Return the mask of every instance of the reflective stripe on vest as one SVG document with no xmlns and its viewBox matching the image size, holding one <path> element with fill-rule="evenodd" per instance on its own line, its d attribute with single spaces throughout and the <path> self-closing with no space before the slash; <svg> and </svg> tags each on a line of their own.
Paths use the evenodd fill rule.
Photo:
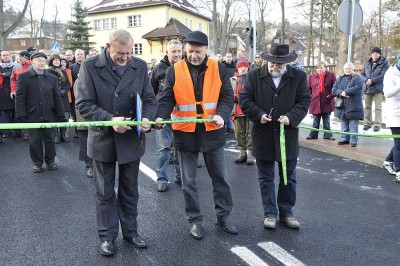
<svg viewBox="0 0 400 266">
<path fill-rule="evenodd" d="M 218 62 L 209 58 L 207 61 L 207 69 L 204 74 L 203 89 L 203 94 L 201 102 L 196 101 L 193 83 L 190 73 L 185 60 L 182 60 L 174 64 L 175 80 L 175 84 L 173 88 L 176 104 L 171 115 L 171 119 L 176 120 L 201 118 L 206 119 L 212 119 L 216 113 L 218 101 L 222 83 L 219 73 Z M 196 123 L 173 123 L 172 126 L 173 130 L 177 130 L 187 132 L 194 132 L 196 127 Z M 219 128 L 213 123 L 205 123 L 206 131 L 215 130 Z M 204 114 L 198 114 L 196 106 L 201 105 Z"/>
</svg>

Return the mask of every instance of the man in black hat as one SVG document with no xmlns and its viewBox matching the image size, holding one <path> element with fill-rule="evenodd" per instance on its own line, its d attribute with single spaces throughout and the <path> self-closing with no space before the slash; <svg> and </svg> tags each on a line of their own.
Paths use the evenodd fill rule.
<svg viewBox="0 0 400 266">
<path fill-rule="evenodd" d="M 258 170 L 264 214 L 264 226 L 268 229 L 275 229 L 278 214 L 281 221 L 291 228 L 299 228 L 299 222 L 294 218 L 292 210 L 296 200 L 296 165 L 299 152 L 298 133 L 297 127 L 307 114 L 310 103 L 310 95 L 307 85 L 307 78 L 306 73 L 287 65 L 297 57 L 296 53 L 290 53 L 288 44 L 279 44 L 273 43 L 269 52 L 265 52 L 260 55 L 269 63 L 257 69 L 248 73 L 244 86 L 239 95 L 239 103 L 245 115 L 254 123 L 252 131 L 252 153 L 255 158 Z M 287 185 L 283 185 L 283 177 L 280 144 L 280 123 L 285 124 L 287 180 Z M 278 162 L 280 180 L 277 201 L 275 194 L 274 174 L 275 162 Z"/>
<path fill-rule="evenodd" d="M 203 218 L 200 208 L 200 203 L 196 183 L 197 162 L 199 153 L 203 153 L 205 164 L 212 180 L 215 206 L 217 217 L 217 225 L 221 226 L 223 230 L 231 234 L 237 234 L 237 230 L 229 216 L 233 206 L 230 187 L 226 179 L 226 166 L 224 152 L 224 146 L 226 142 L 224 125 L 229 118 L 233 105 L 233 91 L 229 80 L 230 76 L 228 71 L 224 65 L 207 57 L 208 41 L 207 35 L 200 31 L 192 31 L 185 39 L 186 54 L 184 58 L 166 70 L 163 92 L 159 101 L 159 107 L 156 122 L 163 128 L 162 120 L 170 117 L 174 120 L 204 118 L 213 120 L 213 122 L 203 123 L 176 123 L 172 124 L 175 149 L 178 153 L 181 170 L 182 186 L 185 204 L 185 211 L 191 224 L 190 235 L 197 240 L 203 238 L 204 232 L 201 225 Z"/>
<path fill-rule="evenodd" d="M 364 125 L 363 130 L 368 130 L 373 126 L 373 131 L 376 132 L 380 130 L 382 119 L 382 104 L 383 86 L 383 82 L 384 76 L 389 67 L 389 65 L 385 58 L 381 54 L 381 49 L 378 47 L 374 47 L 371 51 L 371 56 L 369 60 L 364 64 L 363 69 L 361 73 L 361 78 L 364 82 L 363 86 L 364 102 Z M 374 111 L 376 119 L 372 120 L 372 102 L 374 102 L 375 109 Z"/>
<path fill-rule="evenodd" d="M 16 116 L 21 122 L 29 122 L 34 123 L 61 121 L 65 121 L 64 110 L 60 93 L 58 89 L 58 79 L 45 71 L 46 60 L 47 58 L 44 53 L 39 52 L 31 55 L 32 67 L 27 72 L 21 73 L 18 77 L 15 102 Z M 54 139 L 54 129 L 50 128 L 42 128 L 38 129 L 29 129 L 30 152 L 31 158 L 34 164 L 33 172 L 38 173 L 43 171 L 42 165 L 44 160 L 49 170 L 57 170 L 57 165 L 55 162 L 56 153 Z M 45 145 L 45 154 L 43 159 L 43 155 L 42 138 Z"/>
</svg>

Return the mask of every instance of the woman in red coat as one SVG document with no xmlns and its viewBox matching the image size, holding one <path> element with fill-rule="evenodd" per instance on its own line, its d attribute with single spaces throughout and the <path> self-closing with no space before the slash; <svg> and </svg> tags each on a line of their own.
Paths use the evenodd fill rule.
<svg viewBox="0 0 400 266">
<path fill-rule="evenodd" d="M 309 113 L 313 115 L 313 128 L 319 129 L 320 123 L 321 117 L 323 121 L 323 130 L 330 130 L 330 117 L 331 113 L 334 109 L 334 97 L 332 94 L 332 88 L 336 79 L 334 74 L 326 70 L 325 63 L 321 62 L 316 65 L 316 72 L 309 77 L 308 82 L 308 86 L 310 90 L 311 96 L 311 104 L 309 109 Z M 318 139 L 318 131 L 311 131 L 309 135 L 305 139 Z M 332 133 L 328 133 L 324 132 L 323 139 L 334 140 Z"/>
</svg>

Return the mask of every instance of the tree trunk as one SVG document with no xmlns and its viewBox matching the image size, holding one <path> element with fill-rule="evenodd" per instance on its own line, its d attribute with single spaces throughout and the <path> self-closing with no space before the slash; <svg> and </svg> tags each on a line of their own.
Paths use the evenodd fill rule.
<svg viewBox="0 0 400 266">
<path fill-rule="evenodd" d="M 281 6 L 282 17 L 281 26 L 281 43 L 285 43 L 285 4 L 284 0 L 280 0 Z"/>
<path fill-rule="evenodd" d="M 28 6 L 29 0 L 25 0 L 24 8 L 23 9 L 16 20 L 15 21 L 8 29 L 4 29 L 4 11 L 3 7 L 4 5 L 4 1 L 2 0 L 0 0 L 0 50 L 2 50 L 4 46 L 4 41 L 13 30 L 20 24 L 23 19 Z"/>
<path fill-rule="evenodd" d="M 215 0 L 213 0 L 212 19 L 213 17 L 212 26 L 212 51 L 216 54 L 220 52 L 217 44 L 218 43 L 217 38 L 218 23 L 217 20 L 217 1 Z"/>
<path fill-rule="evenodd" d="M 311 0 L 310 5 L 310 9 L 309 26 L 309 31 L 310 29 L 309 36 L 308 44 L 307 57 L 307 66 L 310 66 L 311 64 L 311 56 L 313 56 L 312 53 L 313 33 L 312 27 L 313 23 L 313 19 L 314 11 L 313 6 L 314 8 L 314 0 Z"/>
<path fill-rule="evenodd" d="M 378 30 L 378 45 L 381 49 L 382 47 L 382 0 L 379 0 L 378 15 L 378 23 L 379 25 Z"/>
<path fill-rule="evenodd" d="M 323 32 L 324 12 L 324 0 L 321 0 L 321 4 L 320 21 L 319 38 L 319 45 L 318 58 L 318 62 L 321 62 L 322 60 L 322 50 L 323 44 L 322 46 Z"/>
</svg>

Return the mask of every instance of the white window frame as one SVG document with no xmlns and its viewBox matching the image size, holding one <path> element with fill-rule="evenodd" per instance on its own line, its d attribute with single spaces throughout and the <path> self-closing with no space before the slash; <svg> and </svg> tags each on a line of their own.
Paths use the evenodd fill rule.
<svg viewBox="0 0 400 266">
<path fill-rule="evenodd" d="M 127 26 L 130 27 L 138 27 L 142 26 L 142 19 L 141 14 L 136 14 L 138 15 L 131 15 L 127 16 Z"/>
<path fill-rule="evenodd" d="M 143 53 L 143 47 L 142 43 L 135 43 L 133 49 L 133 54 L 138 55 L 142 55 Z"/>
<path fill-rule="evenodd" d="M 202 23 L 199 22 L 198 25 L 198 30 L 201 31 L 202 31 Z"/>
</svg>

